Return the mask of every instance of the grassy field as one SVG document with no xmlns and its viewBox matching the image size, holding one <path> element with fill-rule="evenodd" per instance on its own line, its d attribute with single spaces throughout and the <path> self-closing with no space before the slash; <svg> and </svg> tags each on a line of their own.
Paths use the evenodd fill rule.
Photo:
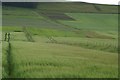
<svg viewBox="0 0 120 80">
<path fill-rule="evenodd" d="M 3 9 L 3 14 L 2 41 L 3 45 L 2 50 L 2 70 L 2 74 L 3 78 L 118 78 L 118 26 L 117 19 L 118 15 L 116 14 L 112 14 L 115 10 L 110 10 L 117 7 L 114 6 L 96 5 L 80 3 L 83 4 L 79 6 L 79 2 L 76 6 L 75 4 L 77 3 L 57 4 L 52 3 L 48 6 L 53 5 L 49 8 L 44 6 L 48 5 L 48 3 L 43 3 L 42 5 L 38 5 L 37 9 L 20 8 L 16 7 L 10 7 L 4 6 Z M 81 13 L 84 7 L 87 12 L 95 11 L 98 12 L 103 11 L 103 13 L 102 14 L 90 13 Z M 4 41 L 5 36 L 4 38 L 5 33 L 10 33 L 10 42 Z M 111 14 L 104 14 L 104 10 L 109 12 Z M 70 4 L 72 4 L 72 7 L 69 11 Z M 91 7 L 91 11 L 88 10 L 88 7 Z M 63 7 L 56 9 L 61 6 L 60 5 Z M 63 8 L 64 5 L 65 8 Z M 74 8 L 77 7 L 76 9 Z"/>
<path fill-rule="evenodd" d="M 118 22 L 116 21 L 118 17 L 116 14 L 96 14 L 92 13 L 94 14 L 84 13 L 70 13 L 66 14 L 68 15 L 75 19 L 75 21 L 59 21 L 67 25 L 75 27 L 79 29 L 92 30 L 97 30 L 106 31 L 104 32 L 109 31 L 117 31 L 118 30 L 117 25 L 118 27 Z"/>
<path fill-rule="evenodd" d="M 53 12 L 57 13 L 55 12 L 64 13 L 111 13 L 109 14 L 114 13 L 118 13 L 118 6 L 112 5 L 106 5 L 92 4 L 85 3 L 79 2 L 75 3 L 77 2 L 65 3 L 61 3 L 63 2 L 59 3 L 53 2 L 55 3 L 44 2 L 46 3 L 38 3 L 37 9 L 38 7 L 37 11 L 38 10 L 41 12 Z"/>
</svg>

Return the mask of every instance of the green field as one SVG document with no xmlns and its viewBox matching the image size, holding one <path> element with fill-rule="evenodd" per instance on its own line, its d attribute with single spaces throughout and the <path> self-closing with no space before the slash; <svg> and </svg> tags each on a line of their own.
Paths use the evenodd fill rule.
<svg viewBox="0 0 120 80">
<path fill-rule="evenodd" d="M 61 4 L 50 3 L 52 4 L 46 3 L 41 4 L 43 5 L 38 5 L 36 9 L 32 9 L 16 7 L 3 6 L 3 14 L 2 41 L 3 45 L 2 50 L 2 74 L 3 78 L 118 78 L 118 24 L 117 19 L 119 15 L 110 13 L 117 13 L 117 7 L 115 6 L 96 5 L 81 3 L 81 5 L 74 3 L 68 3 L 64 4 L 60 3 Z M 10 42 L 4 41 L 4 37 L 5 33 L 10 33 Z M 90 11 L 86 8 L 91 7 Z M 70 4 L 73 6 L 70 8 Z"/>
</svg>

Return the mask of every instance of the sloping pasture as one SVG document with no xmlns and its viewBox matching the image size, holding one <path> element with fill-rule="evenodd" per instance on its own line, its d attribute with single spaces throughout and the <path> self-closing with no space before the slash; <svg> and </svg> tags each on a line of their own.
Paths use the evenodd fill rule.
<svg viewBox="0 0 120 80">
<path fill-rule="evenodd" d="M 96 12 L 100 12 L 103 10 L 109 10 L 106 12 L 110 12 L 109 8 L 100 9 L 104 7 L 102 7 L 98 5 L 95 6 L 90 4 L 85 5 L 85 3 L 71 3 L 67 3 L 67 5 L 62 3 L 59 4 L 51 3 L 48 6 L 48 3 L 42 3 L 42 5 L 38 5 L 38 9 L 32 9 L 12 7 L 3 7 L 3 29 L 2 27 L 3 35 L 3 41 L 2 39 L 3 45 L 3 51 L 2 55 L 3 59 L 3 66 L 2 64 L 3 70 L 3 78 L 9 77 L 16 78 L 72 78 L 117 78 L 118 76 L 118 54 L 117 52 L 118 48 L 117 43 L 118 45 L 118 31 L 117 14 L 100 14 L 90 13 L 91 11 Z M 4 36 L 6 32 L 12 33 L 11 34 L 10 38 L 11 36 L 10 42 L 4 41 Z M 65 17 L 66 19 L 66 16 L 71 18 L 74 20 L 67 20 L 63 18 Z M 53 16 L 53 15 L 57 16 L 59 18 L 52 20 Z M 111 13 L 116 11 L 117 10 L 112 10 Z M 81 12 L 90 12 L 88 13 L 79 13 Z M 30 38 L 31 36 L 34 41 L 29 40 L 32 38 Z M 45 13 L 46 12 L 45 16 L 41 13 Z M 114 6 L 112 9 L 116 9 Z M 59 12 L 56 15 L 55 12 Z M 9 47 L 9 43 L 10 45 L 11 43 L 10 48 Z M 53 14 L 48 14 L 48 13 L 52 13 Z M 98 8 L 99 6 L 100 10 Z M 10 68 L 11 70 L 8 69 Z"/>
</svg>

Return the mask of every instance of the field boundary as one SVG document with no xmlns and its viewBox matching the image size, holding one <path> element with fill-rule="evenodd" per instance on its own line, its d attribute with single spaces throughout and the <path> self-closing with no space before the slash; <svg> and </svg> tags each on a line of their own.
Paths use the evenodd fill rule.
<svg viewBox="0 0 120 80">
<path fill-rule="evenodd" d="M 50 43 L 61 44 L 65 45 L 74 46 L 80 47 L 88 49 L 97 50 L 106 52 L 117 53 L 116 49 L 117 51 L 118 49 L 119 48 L 115 48 L 115 50 L 108 50 L 106 49 L 111 47 L 111 45 L 107 45 L 106 47 L 102 47 L 101 46 L 103 45 L 90 45 L 88 42 L 87 44 L 81 43 L 77 44 L 79 43 L 74 43 L 64 42 L 60 42 L 51 37 L 47 38 L 51 41 L 47 43 Z M 102 48 L 98 48 L 98 49 L 95 47 L 100 47 Z"/>
<path fill-rule="evenodd" d="M 46 16 L 42 13 L 37 11 L 35 12 L 39 14 L 37 15 L 41 15 L 49 20 L 50 20 L 58 24 L 60 24 L 64 26 L 66 28 L 68 28 L 73 32 L 77 34 L 76 31 L 76 30 L 80 31 L 78 30 L 82 30 L 81 29 L 70 26 L 62 23 L 56 20 L 52 19 L 47 16 Z"/>
</svg>

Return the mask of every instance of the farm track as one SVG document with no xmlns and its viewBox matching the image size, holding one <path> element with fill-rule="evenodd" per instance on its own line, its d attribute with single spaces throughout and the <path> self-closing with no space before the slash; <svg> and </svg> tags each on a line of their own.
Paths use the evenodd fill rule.
<svg viewBox="0 0 120 80">
<path fill-rule="evenodd" d="M 12 49 L 11 44 L 9 41 L 8 43 L 7 56 L 7 66 L 8 64 L 7 69 L 8 73 L 8 77 L 11 78 L 13 77 L 13 71 L 14 67 L 13 62 L 12 51 L 11 53 Z"/>
<path fill-rule="evenodd" d="M 33 39 L 31 34 L 29 33 L 26 27 L 23 27 L 23 30 L 28 41 L 30 42 L 34 42 L 34 39 Z"/>
<path fill-rule="evenodd" d="M 52 43 L 57 43 L 57 40 L 56 40 L 50 36 L 46 36 L 50 41 Z"/>
<path fill-rule="evenodd" d="M 11 43 L 9 41 L 8 46 L 8 53 L 7 57 L 8 67 L 8 75 L 11 79 L 13 70 L 12 60 L 11 47 Z"/>
</svg>

